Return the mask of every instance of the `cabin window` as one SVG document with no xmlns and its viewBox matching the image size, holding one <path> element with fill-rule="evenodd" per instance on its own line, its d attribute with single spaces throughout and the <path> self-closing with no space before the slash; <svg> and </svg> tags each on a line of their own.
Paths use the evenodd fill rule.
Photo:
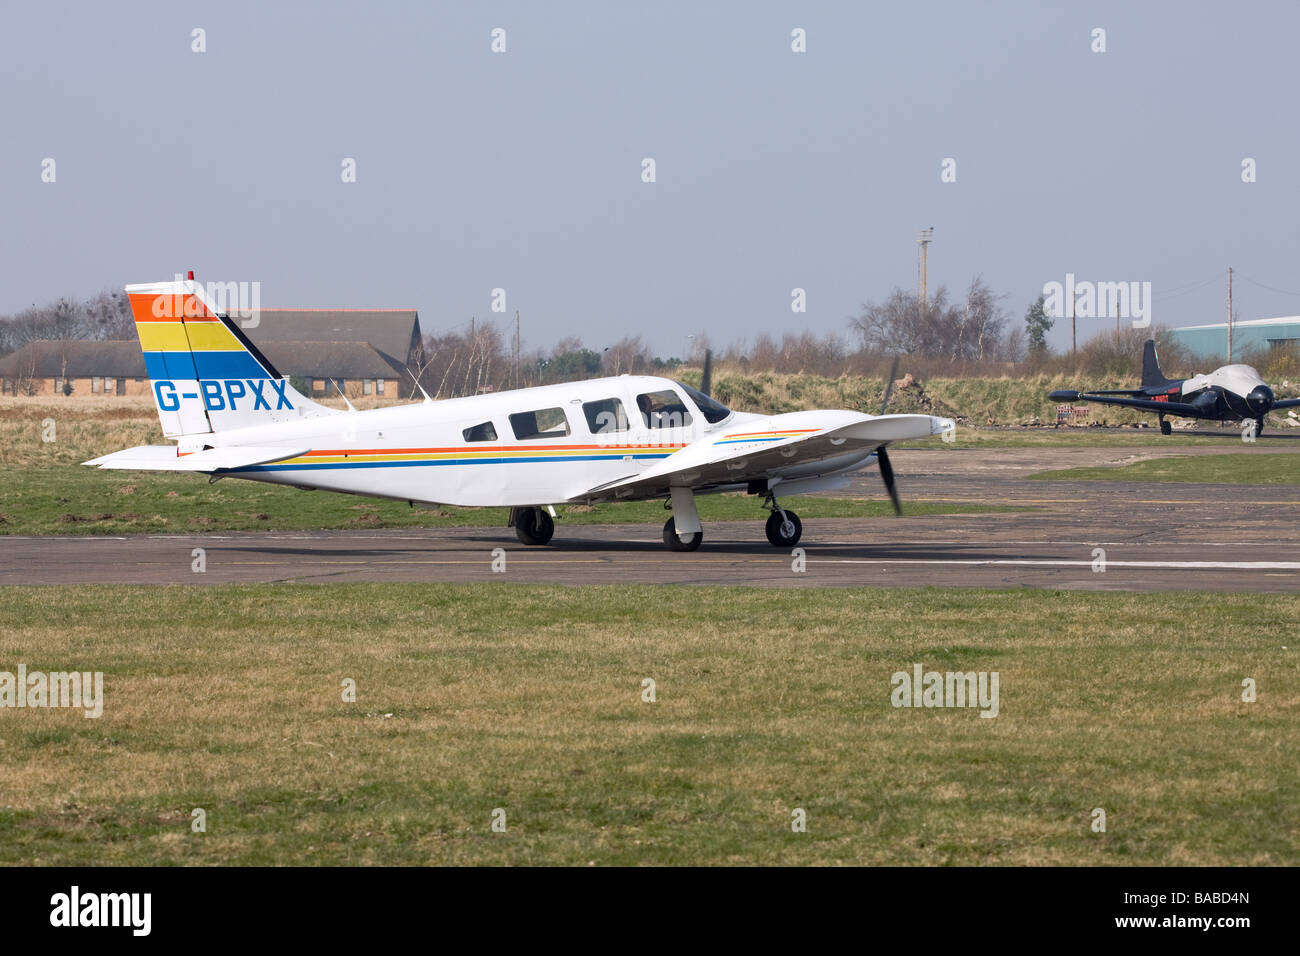
<svg viewBox="0 0 1300 956">
<path fill-rule="evenodd" d="M 465 442 L 472 442 L 493 441 L 497 440 L 497 434 L 492 422 L 488 421 L 465 429 L 462 432 Z"/>
<path fill-rule="evenodd" d="M 508 417 L 516 439 L 521 440 L 563 437 L 571 433 L 562 408 L 557 407 L 513 414 Z"/>
<path fill-rule="evenodd" d="M 631 427 L 623 404 L 617 397 L 583 403 L 582 408 L 591 433 L 596 434 L 627 431 Z"/>
<path fill-rule="evenodd" d="M 690 413 L 675 391 L 663 390 L 657 392 L 643 393 L 637 396 L 637 404 L 646 427 L 654 429 L 676 428 L 688 426 L 693 422 Z"/>
</svg>

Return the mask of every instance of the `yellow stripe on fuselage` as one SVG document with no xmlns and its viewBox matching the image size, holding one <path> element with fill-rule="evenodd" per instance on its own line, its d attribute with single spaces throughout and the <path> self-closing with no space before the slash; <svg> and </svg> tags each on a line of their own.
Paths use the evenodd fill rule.
<svg viewBox="0 0 1300 956">
<path fill-rule="evenodd" d="M 313 454 L 280 461 L 274 465 L 317 464 L 350 464 L 384 462 L 389 463 L 457 460 L 468 463 L 475 461 L 509 458 L 562 458 L 576 462 L 595 457 L 649 455 L 664 457 L 679 450 L 681 446 L 629 447 L 613 447 L 605 449 L 586 449 L 578 451 L 561 450 L 542 446 L 523 447 L 480 451 L 472 449 L 434 452 L 382 453 L 366 453 L 326 455 Z"/>
</svg>

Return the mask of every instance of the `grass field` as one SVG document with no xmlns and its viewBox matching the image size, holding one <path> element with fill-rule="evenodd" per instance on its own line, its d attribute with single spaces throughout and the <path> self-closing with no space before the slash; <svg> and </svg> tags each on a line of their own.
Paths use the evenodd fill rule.
<svg viewBox="0 0 1300 956">
<path fill-rule="evenodd" d="M 202 475 L 110 472 L 62 465 L 0 470 L 0 534 L 117 534 L 161 532 L 437 527 L 505 527 L 509 509 L 443 507 L 435 509 L 413 508 L 406 503 L 324 492 L 312 492 L 231 478 L 211 485 Z M 667 516 L 661 500 L 557 507 L 562 524 L 663 523 Z M 873 517 L 894 513 L 888 500 L 794 496 L 781 502 L 802 517 Z M 759 497 L 736 494 L 701 496 L 698 509 L 704 522 L 765 519 Z M 905 502 L 906 515 L 1015 511 L 1015 507 L 933 502 Z"/>
<path fill-rule="evenodd" d="M 1044 472 L 1029 476 L 1038 479 L 1065 480 L 1097 480 L 1250 484 L 1279 484 L 1300 485 L 1300 454 L 1238 454 L 1194 456 L 1177 456 L 1143 461 L 1125 465 L 1063 469 Z"/>
<path fill-rule="evenodd" d="M 1186 448 L 1221 447 L 1228 450 L 1245 448 L 1238 432 L 1232 430 L 1231 426 L 1208 423 L 1205 430 L 1181 430 L 1163 437 L 1155 427 L 1081 427 L 1077 426 L 1020 428 L 1014 427 L 971 428 L 959 427 L 952 442 L 918 441 L 897 443 L 897 448 L 912 448 L 942 451 L 967 449 L 1028 448 L 1128 448 L 1158 450 Z M 1261 452 L 1273 446 L 1285 448 L 1294 447 L 1295 441 L 1282 437 L 1292 432 L 1278 429 L 1261 437 L 1253 448 Z"/>
<path fill-rule="evenodd" d="M 5 589 L 0 607 L 0 670 L 103 670 L 105 710 L 97 721 L 67 710 L 0 709 L 0 862 L 56 864 L 506 864 L 762 863 L 993 864 L 1292 864 L 1300 863 L 1300 695 L 1296 659 L 1300 596 L 870 589 L 564 588 L 494 584 Z M 890 675 L 918 663 L 927 669 L 999 672 L 1001 712 L 892 708 Z M 207 833 L 191 833 L 192 809 L 206 811 Z M 807 811 L 807 833 L 791 832 L 793 809 Z M 1243 677 L 1256 681 L 1258 701 L 1241 701 Z M 1092 811 L 1106 810 L 1107 832 L 1091 832 Z M 490 830 L 494 808 L 506 811 L 506 832 Z M 643 679 L 656 681 L 656 702 L 642 702 Z M 356 703 L 341 700 L 341 684 L 355 679 Z"/>
</svg>

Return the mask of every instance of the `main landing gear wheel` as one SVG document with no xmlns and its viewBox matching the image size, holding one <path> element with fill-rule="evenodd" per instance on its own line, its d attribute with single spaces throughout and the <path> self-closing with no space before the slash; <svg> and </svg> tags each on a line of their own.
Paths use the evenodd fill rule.
<svg viewBox="0 0 1300 956">
<path fill-rule="evenodd" d="M 802 532 L 802 524 L 798 516 L 792 511 L 773 510 L 767 520 L 765 529 L 767 538 L 772 545 L 779 548 L 793 547 L 800 540 Z"/>
<path fill-rule="evenodd" d="M 1162 435 L 1170 435 L 1172 430 L 1170 422 L 1162 419 L 1160 422 L 1160 431 Z"/>
<path fill-rule="evenodd" d="M 547 544 L 553 536 L 555 528 L 553 519 L 548 512 L 538 508 L 525 508 L 520 510 L 516 517 L 515 528 L 517 537 L 524 545 L 535 546 Z"/>
<path fill-rule="evenodd" d="M 663 534 L 663 540 L 670 550 L 677 552 L 691 552 L 698 549 L 702 541 L 702 531 L 682 537 L 677 534 L 674 519 L 670 517 L 664 525 Z"/>
</svg>

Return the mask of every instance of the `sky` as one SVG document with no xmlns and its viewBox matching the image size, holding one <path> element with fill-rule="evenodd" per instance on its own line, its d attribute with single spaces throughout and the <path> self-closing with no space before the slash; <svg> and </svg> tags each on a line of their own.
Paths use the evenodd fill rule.
<svg viewBox="0 0 1300 956">
<path fill-rule="evenodd" d="M 1155 324 L 1188 325 L 1226 320 L 1226 269 L 1232 265 L 1238 318 L 1300 314 L 1300 71 L 1294 62 L 1300 3 L 656 3 L 129 2 L 9 4 L 0 13 L 0 313 L 194 269 L 199 280 L 258 282 L 263 307 L 418 308 L 426 334 L 520 314 L 525 350 L 574 335 L 595 349 L 638 334 L 661 355 L 682 354 L 700 331 L 716 345 L 789 331 L 844 332 L 863 304 L 917 285 L 917 230 L 933 226 L 928 285 L 959 292 L 978 274 L 999 294 L 1014 323 L 1050 281 L 1151 282 Z M 1069 347 L 1068 319 L 1048 334 L 1052 347 Z M 1115 320 L 1079 319 L 1080 340 Z M 794 289 L 804 289 L 806 312 L 793 312 Z M 1245 160 L 1254 160 L 1255 182 L 1242 181 Z M 344 161 L 355 161 L 355 182 L 344 182 Z"/>
</svg>

